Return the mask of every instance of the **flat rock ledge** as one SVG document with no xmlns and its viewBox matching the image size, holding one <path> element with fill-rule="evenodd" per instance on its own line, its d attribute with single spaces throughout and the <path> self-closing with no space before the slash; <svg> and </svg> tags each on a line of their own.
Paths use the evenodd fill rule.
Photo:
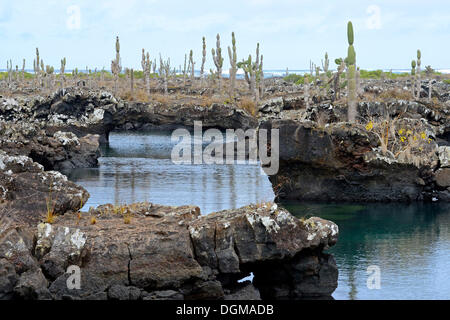
<svg viewBox="0 0 450 320">
<path fill-rule="evenodd" d="M 197 206 L 168 207 L 146 202 L 125 206 L 103 205 L 84 213 L 68 213 L 56 217 L 53 224 L 42 222 L 35 226 L 7 222 L 12 218 L 2 215 L 0 233 L 0 299 L 116 299 L 120 300 L 215 299 L 315 299 L 330 298 L 337 285 L 338 271 L 333 257 L 322 251 L 337 243 L 338 229 L 336 224 L 319 218 L 299 219 L 275 204 L 254 205 L 202 216 Z M 81 268 L 81 289 L 69 289 L 67 268 L 74 265 Z M 255 275 L 252 281 L 238 281 L 251 274 Z"/>
</svg>

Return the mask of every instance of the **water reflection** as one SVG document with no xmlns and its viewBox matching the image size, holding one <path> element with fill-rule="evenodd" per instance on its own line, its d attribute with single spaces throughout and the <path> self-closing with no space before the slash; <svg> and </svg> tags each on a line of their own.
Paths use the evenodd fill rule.
<svg viewBox="0 0 450 320">
<path fill-rule="evenodd" d="M 292 202 L 284 204 L 291 212 L 298 216 L 316 215 L 336 222 L 340 229 L 340 236 L 338 244 L 330 250 L 335 256 L 339 271 L 339 286 L 333 296 L 337 299 L 450 299 L 450 204 L 379 204 L 357 205 L 329 205 L 298 204 Z M 366 285 L 367 277 L 366 270 L 369 265 L 378 265 L 381 269 L 381 290 L 369 290 Z"/>
<path fill-rule="evenodd" d="M 227 165 L 187 165 L 173 164 L 170 159 L 171 150 L 174 145 L 171 141 L 169 132 L 143 134 L 133 133 L 112 133 L 110 137 L 110 145 L 103 148 L 99 168 L 83 169 L 77 169 L 67 173 L 70 179 L 86 188 L 92 196 L 83 209 L 106 203 L 122 204 L 146 200 L 152 202 L 168 205 L 182 205 L 191 204 L 199 206 L 203 214 L 210 212 L 240 207 L 252 203 L 264 201 L 271 201 L 274 197 L 270 183 L 258 164 L 254 165 L 243 164 Z"/>
</svg>

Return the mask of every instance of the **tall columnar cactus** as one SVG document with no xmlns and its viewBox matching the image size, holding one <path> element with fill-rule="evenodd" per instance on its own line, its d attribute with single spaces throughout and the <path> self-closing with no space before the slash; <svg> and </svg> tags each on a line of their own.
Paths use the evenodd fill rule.
<svg viewBox="0 0 450 320">
<path fill-rule="evenodd" d="M 261 44 L 257 43 L 256 54 L 256 58 L 255 62 L 253 75 L 255 78 L 254 82 L 255 88 L 255 99 L 256 103 L 258 103 L 260 98 L 259 93 L 259 87 L 261 78 L 260 75 L 260 53 L 259 51 L 260 45 Z"/>
<path fill-rule="evenodd" d="M 260 98 L 262 99 L 264 98 L 265 88 L 263 66 L 263 55 L 261 55 L 260 70 L 259 69 L 260 77 L 260 84 L 259 88 L 260 92 Z"/>
<path fill-rule="evenodd" d="M 416 62 L 417 61 L 413 60 L 411 62 L 411 81 L 412 83 L 411 88 L 413 97 L 415 97 L 415 91 L 416 73 Z"/>
<path fill-rule="evenodd" d="M 120 54 L 120 45 L 119 38 L 117 35 L 116 40 L 116 56 L 115 60 L 112 60 L 111 65 L 111 72 L 113 73 L 114 77 L 115 86 L 114 87 L 115 94 L 117 94 L 118 88 L 118 83 L 119 75 L 122 70 Z"/>
<path fill-rule="evenodd" d="M 217 74 L 218 80 L 219 91 L 221 91 L 221 87 L 222 71 L 224 57 L 223 59 L 222 55 L 222 51 L 220 45 L 220 36 L 221 35 L 217 34 L 216 39 L 216 49 L 215 51 L 212 47 L 212 52 L 213 60 L 217 70 Z"/>
<path fill-rule="evenodd" d="M 324 85 L 323 86 L 324 95 L 326 96 L 328 94 L 329 88 L 329 81 L 328 77 L 329 65 L 329 61 L 328 54 L 326 51 L 325 55 L 325 59 L 323 60 L 322 61 L 322 68 L 323 72 L 324 72 L 322 76 Z"/>
<path fill-rule="evenodd" d="M 360 80 L 361 79 L 360 74 L 360 69 L 361 68 L 357 67 L 356 72 L 356 94 L 359 95 L 360 95 L 361 91 Z"/>
<path fill-rule="evenodd" d="M 228 46 L 228 53 L 230 62 L 230 66 L 231 66 L 229 71 L 230 75 L 230 97 L 234 98 L 235 83 L 236 79 L 237 67 L 237 63 L 236 44 L 235 35 L 233 31 L 232 33 L 232 47 Z"/>
<path fill-rule="evenodd" d="M 25 80 L 25 71 L 26 61 L 27 60 L 23 59 L 22 71 L 21 72 L 22 81 L 24 82 Z"/>
<path fill-rule="evenodd" d="M 7 67 L 8 81 L 8 85 L 11 85 L 13 75 L 12 74 L 13 70 L 12 72 L 13 67 L 12 66 L 12 60 L 7 60 Z"/>
<path fill-rule="evenodd" d="M 146 74 L 147 70 L 146 57 L 145 50 L 143 47 L 142 51 L 141 60 L 141 65 L 143 72 L 143 78 L 144 86 L 146 86 L 147 78 Z"/>
<path fill-rule="evenodd" d="M 130 77 L 131 95 L 133 98 L 134 94 L 134 70 L 132 67 L 130 71 Z"/>
<path fill-rule="evenodd" d="M 356 109 L 356 55 L 355 50 L 353 45 L 354 41 L 354 35 L 352 23 L 349 21 L 347 26 L 347 30 L 348 44 L 349 44 L 347 57 L 348 71 L 347 75 L 348 77 L 348 121 L 352 123 L 356 121 L 357 110 Z"/>
<path fill-rule="evenodd" d="M 195 78 L 195 63 L 193 57 L 193 50 L 190 50 L 189 58 L 189 62 L 191 74 L 190 76 L 191 80 L 191 85 L 193 85 L 193 82 Z"/>
<path fill-rule="evenodd" d="M 183 85 L 186 86 L 186 79 L 188 70 L 187 59 L 187 54 L 185 54 L 184 60 L 183 77 Z M 161 64 L 161 61 L 160 62 Z"/>
<path fill-rule="evenodd" d="M 53 89 L 53 79 L 54 67 L 49 65 L 46 65 L 45 70 L 45 75 L 47 82 L 47 88 L 51 90 Z M 44 69 L 43 67 L 42 69 Z"/>
<path fill-rule="evenodd" d="M 200 75 L 202 87 L 204 84 L 204 68 L 206 60 L 206 40 L 204 36 L 202 39 L 202 62 L 201 64 Z"/>
<path fill-rule="evenodd" d="M 419 50 L 417 50 L 417 68 L 416 72 L 417 78 L 417 88 L 416 92 L 417 98 L 420 98 L 421 88 L 421 68 L 421 51 Z"/>
<path fill-rule="evenodd" d="M 61 80 L 61 86 L 64 90 L 65 82 L 65 71 L 66 63 L 66 59 L 65 57 L 62 59 L 61 60 L 60 74 Z"/>
<path fill-rule="evenodd" d="M 310 84 L 309 75 L 306 73 L 305 72 L 304 79 L 304 96 L 305 108 L 308 109 L 309 107 L 310 93 L 309 95 L 310 89 Z"/>
<path fill-rule="evenodd" d="M 432 76 L 434 72 L 434 71 L 430 65 L 429 65 L 425 67 L 425 71 L 428 78 L 428 100 L 431 101 L 432 95 Z"/>
</svg>

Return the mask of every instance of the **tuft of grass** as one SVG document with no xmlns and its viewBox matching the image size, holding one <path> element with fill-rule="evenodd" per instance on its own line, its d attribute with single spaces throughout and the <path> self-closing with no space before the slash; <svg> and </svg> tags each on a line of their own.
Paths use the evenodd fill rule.
<svg viewBox="0 0 450 320">
<path fill-rule="evenodd" d="M 49 188 L 49 195 L 46 200 L 47 213 L 46 214 L 45 222 L 52 224 L 55 220 L 55 205 L 54 203 L 52 207 L 52 190 L 53 180 L 51 180 Z"/>
<path fill-rule="evenodd" d="M 257 106 L 255 102 L 251 99 L 247 97 L 243 97 L 238 103 L 238 107 L 249 112 L 252 116 L 256 116 L 257 112 Z"/>
<path fill-rule="evenodd" d="M 90 222 L 91 225 L 95 225 L 97 221 L 95 217 L 91 217 Z"/>
<path fill-rule="evenodd" d="M 130 224 L 131 222 L 131 215 L 127 213 L 127 214 L 124 215 L 124 224 Z"/>
</svg>

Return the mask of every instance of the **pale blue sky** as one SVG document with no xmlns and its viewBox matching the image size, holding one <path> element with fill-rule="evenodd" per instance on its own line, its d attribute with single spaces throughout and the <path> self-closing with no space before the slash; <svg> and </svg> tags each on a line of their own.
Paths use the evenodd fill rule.
<svg viewBox="0 0 450 320">
<path fill-rule="evenodd" d="M 114 47 L 116 34 L 120 36 L 122 61 L 124 66 L 140 69 L 141 48 L 145 48 L 154 57 L 161 53 L 171 57 L 172 65 L 178 67 L 183 61 L 185 52 L 193 49 L 198 69 L 201 58 L 201 37 L 207 36 L 207 68 L 212 68 L 211 47 L 215 45 L 215 34 L 220 33 L 225 61 L 223 69 L 228 69 L 229 63 L 226 47 L 231 41 L 231 32 L 236 31 L 238 58 L 242 59 L 255 51 L 256 42 L 260 42 L 266 69 L 308 69 L 310 59 L 319 64 L 326 50 L 333 62 L 336 57 L 345 56 L 347 51 L 346 24 L 348 20 L 353 20 L 355 31 L 355 45 L 358 65 L 365 69 L 382 68 L 409 68 L 418 48 L 422 50 L 422 65 L 431 65 L 436 68 L 450 68 L 450 1 L 446 0 L 351 0 L 330 1 L 310 0 L 231 0 L 224 1 L 140 0 L 56 0 L 45 1 L 25 0 L 0 0 L 0 69 L 6 68 L 7 59 L 13 59 L 13 63 L 21 65 L 22 58 L 27 58 L 27 69 L 32 69 L 35 47 L 39 47 L 44 63 L 54 65 L 58 70 L 61 57 L 67 56 L 67 68 L 71 69 L 76 66 L 82 69 L 86 66 L 110 69 L 110 63 L 115 55 Z"/>
</svg>

